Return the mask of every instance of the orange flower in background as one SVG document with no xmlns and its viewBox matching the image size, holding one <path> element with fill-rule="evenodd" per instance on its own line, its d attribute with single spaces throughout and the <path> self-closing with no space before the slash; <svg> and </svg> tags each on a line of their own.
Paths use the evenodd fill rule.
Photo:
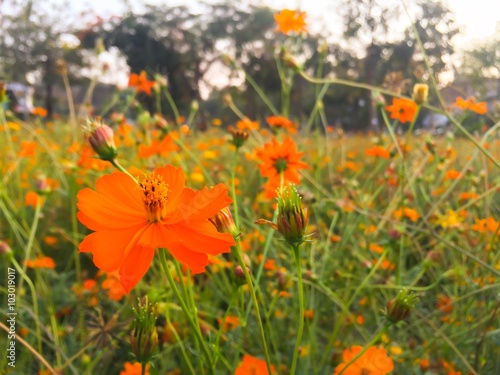
<svg viewBox="0 0 500 375">
<path fill-rule="evenodd" d="M 271 143 L 266 143 L 263 147 L 255 150 L 256 156 L 263 162 L 258 165 L 262 176 L 269 178 L 266 188 L 266 192 L 270 192 L 270 196 L 275 196 L 275 189 L 280 186 L 281 174 L 283 174 L 284 184 L 293 183 L 300 184 L 300 178 L 298 170 L 308 168 L 307 164 L 301 161 L 302 152 L 297 152 L 297 146 L 289 136 L 281 144 L 274 138 Z"/>
<path fill-rule="evenodd" d="M 487 103 L 485 102 L 477 102 L 476 103 L 475 98 L 471 97 L 466 100 L 465 100 L 461 97 L 457 97 L 455 102 L 454 105 L 455 106 L 463 110 L 469 110 L 481 115 L 485 114 L 487 111 Z"/>
<path fill-rule="evenodd" d="M 270 375 L 267 369 L 266 361 L 249 355 L 244 355 L 242 361 L 235 371 L 234 375 Z M 275 369 L 274 366 L 271 365 L 271 369 L 274 373 Z"/>
<path fill-rule="evenodd" d="M 117 270 L 113 272 L 106 272 L 106 279 L 102 283 L 102 289 L 106 290 L 109 299 L 117 301 L 121 300 L 127 293 L 124 288 L 120 282 L 120 276 Z"/>
<path fill-rule="evenodd" d="M 18 154 L 19 157 L 30 157 L 36 154 L 37 145 L 36 142 L 25 141 L 21 141 L 21 149 Z"/>
<path fill-rule="evenodd" d="M 124 365 L 124 370 L 121 371 L 119 375 L 141 375 L 142 373 L 142 367 L 141 363 L 137 362 L 133 363 L 127 361 Z M 150 375 L 149 369 L 149 365 L 146 365 L 146 368 L 145 375 Z"/>
<path fill-rule="evenodd" d="M 294 10 L 285 9 L 280 12 L 274 15 L 275 20 L 277 24 L 277 29 L 275 30 L 287 35 L 293 32 L 299 33 L 302 32 L 306 32 L 306 21 L 305 23 L 306 12 L 301 12 Z"/>
<path fill-rule="evenodd" d="M 46 117 L 48 113 L 46 109 L 41 107 L 35 107 L 34 109 L 33 107 L 32 113 L 33 115 L 41 117 Z"/>
<path fill-rule="evenodd" d="M 150 81 L 147 79 L 147 75 L 145 71 L 141 71 L 141 73 L 140 74 L 132 73 L 130 74 L 129 79 L 128 86 L 136 88 L 137 93 L 144 92 L 147 96 L 151 95 L 151 89 L 154 85 L 156 81 Z"/>
<path fill-rule="evenodd" d="M 36 193 L 32 191 L 30 191 L 26 193 L 25 198 L 25 206 L 29 206 L 36 207 L 37 205 L 42 203 L 43 199 L 41 196 Z"/>
<path fill-rule="evenodd" d="M 393 104 L 385 107 L 386 111 L 390 112 L 390 119 L 398 119 L 402 123 L 408 122 L 412 122 L 416 114 L 417 109 L 417 105 L 414 101 L 406 99 L 400 98 L 393 98 Z"/>
<path fill-rule="evenodd" d="M 461 174 L 460 172 L 453 169 L 450 170 L 445 173 L 445 178 L 448 179 L 456 179 L 460 178 Z"/>
<path fill-rule="evenodd" d="M 142 158 L 148 158 L 155 155 L 160 155 L 164 157 L 168 156 L 169 152 L 178 151 L 179 147 L 175 144 L 173 138 L 167 135 L 160 141 L 156 140 L 156 139 L 152 141 L 151 145 L 148 146 L 144 145 L 139 145 L 138 156 Z"/>
<path fill-rule="evenodd" d="M 56 265 L 53 259 L 49 257 L 45 256 L 41 256 L 33 260 L 27 260 L 25 263 L 28 268 L 44 268 L 51 269 L 55 268 Z"/>
<path fill-rule="evenodd" d="M 156 169 L 149 175 L 144 176 L 139 183 L 135 181 L 128 175 L 120 172 L 98 178 L 96 185 L 96 191 L 86 188 L 77 193 L 78 218 L 80 222 L 95 232 L 85 237 L 79 246 L 80 252 L 91 252 L 96 266 L 106 272 L 119 271 L 120 282 L 128 293 L 146 273 L 152 261 L 155 248 L 168 248 L 172 256 L 195 273 L 203 273 L 208 262 L 208 254 L 214 255 L 230 252 L 230 247 L 235 244 L 232 235 L 218 232 L 214 225 L 208 220 L 233 201 L 227 196 L 228 188 L 222 184 L 196 191 L 185 187 L 185 176 L 182 169 L 168 165 Z"/>
<path fill-rule="evenodd" d="M 297 133 L 297 126 L 296 124 L 285 117 L 281 116 L 272 116 L 267 118 L 266 117 L 266 121 L 271 127 L 276 128 L 281 128 L 286 130 L 293 134 Z"/>
<path fill-rule="evenodd" d="M 239 130 L 258 130 L 259 128 L 260 127 L 258 122 L 256 121 L 251 121 L 250 119 L 246 118 L 242 120 L 239 120 L 236 125 Z"/>
<path fill-rule="evenodd" d="M 385 148 L 381 146 L 375 145 L 374 147 L 365 150 L 365 154 L 366 156 L 370 156 L 382 158 L 386 159 L 390 157 L 390 152 Z"/>
<path fill-rule="evenodd" d="M 357 359 L 347 367 L 343 373 L 343 375 L 363 375 L 367 374 L 374 375 L 386 375 L 393 371 L 394 367 L 393 360 L 387 356 L 387 353 L 385 349 L 381 347 L 379 348 L 372 346 Z M 352 346 L 351 348 L 347 349 L 343 352 L 343 362 L 336 367 L 334 375 L 338 375 L 346 366 L 350 362 L 363 350 L 363 346 Z"/>
<path fill-rule="evenodd" d="M 450 297 L 440 294 L 439 296 L 438 294 L 436 306 L 438 310 L 442 311 L 444 313 L 450 313 L 453 309 L 452 300 Z"/>
<path fill-rule="evenodd" d="M 218 320 L 220 326 L 222 323 L 222 332 L 227 332 L 240 326 L 241 325 L 240 318 L 236 316 L 230 315 L 228 315 L 225 320 L 221 319 Z"/>
</svg>

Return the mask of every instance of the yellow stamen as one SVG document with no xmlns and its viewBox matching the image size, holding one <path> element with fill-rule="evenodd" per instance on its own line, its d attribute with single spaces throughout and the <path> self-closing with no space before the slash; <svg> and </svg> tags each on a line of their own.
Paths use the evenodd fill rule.
<svg viewBox="0 0 500 375">
<path fill-rule="evenodd" d="M 166 208 L 168 200 L 169 185 L 163 181 L 162 176 L 152 174 L 152 175 L 147 176 L 139 183 L 139 187 L 143 190 L 143 201 L 147 216 L 148 221 L 152 223 L 160 221 L 166 217 Z"/>
</svg>

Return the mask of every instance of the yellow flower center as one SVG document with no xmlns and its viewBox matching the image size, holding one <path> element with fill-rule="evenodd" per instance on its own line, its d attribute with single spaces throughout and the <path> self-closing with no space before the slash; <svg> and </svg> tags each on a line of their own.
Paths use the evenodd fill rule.
<svg viewBox="0 0 500 375">
<path fill-rule="evenodd" d="M 169 185 L 163 181 L 163 177 L 153 174 L 145 177 L 139 184 L 139 186 L 143 192 L 143 202 L 146 212 L 148 221 L 152 223 L 160 221 L 166 217 L 166 208 L 168 200 Z"/>
</svg>

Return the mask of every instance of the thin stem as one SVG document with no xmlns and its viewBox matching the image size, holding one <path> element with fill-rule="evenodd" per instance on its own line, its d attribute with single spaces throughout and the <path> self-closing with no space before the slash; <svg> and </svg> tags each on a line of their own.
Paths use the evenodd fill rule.
<svg viewBox="0 0 500 375">
<path fill-rule="evenodd" d="M 244 274 L 250 293 L 252 301 L 254 306 L 260 334 L 265 356 L 267 369 L 269 374 L 272 374 L 271 363 L 264 330 L 260 312 L 259 305 L 254 287 L 253 282 L 243 259 L 241 251 L 241 241 L 239 235 L 236 238 L 236 245 L 233 249 L 233 252 Z M 236 227 L 239 232 L 239 223 L 238 204 L 235 186 L 235 171 L 237 163 L 238 151 L 236 149 L 233 160 L 233 167 L 231 173 L 231 190 L 233 202 L 233 207 Z"/>
<path fill-rule="evenodd" d="M 298 279 L 298 285 L 299 307 L 299 323 L 295 346 L 292 359 L 292 363 L 290 373 L 291 375 L 295 374 L 298 357 L 299 350 L 302 339 L 303 332 L 304 326 L 304 295 L 302 275 L 300 256 L 299 245 L 293 245 L 292 248 L 294 255 L 297 267 Z"/>
<path fill-rule="evenodd" d="M 201 346 L 202 350 L 208 365 L 208 368 L 211 374 L 215 374 L 212 361 L 211 355 L 207 345 L 204 340 L 201 333 L 199 325 L 197 325 L 190 312 L 185 302 L 180 293 L 174 280 L 168 267 L 165 249 L 159 249 L 161 264 L 163 268 L 168 281 L 172 290 L 174 294 L 178 300 L 182 310 L 195 334 L 198 341 Z"/>
</svg>

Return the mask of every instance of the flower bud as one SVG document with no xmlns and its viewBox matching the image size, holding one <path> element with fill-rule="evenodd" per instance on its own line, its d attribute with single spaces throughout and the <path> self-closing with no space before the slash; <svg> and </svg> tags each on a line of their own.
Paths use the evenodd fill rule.
<svg viewBox="0 0 500 375">
<path fill-rule="evenodd" d="M 61 58 L 59 58 L 58 60 L 57 58 L 55 65 L 56 65 L 56 69 L 59 75 L 66 75 L 68 72 L 67 64 L 65 60 Z"/>
<path fill-rule="evenodd" d="M 133 352 L 136 358 L 136 360 L 142 364 L 148 363 L 151 359 L 158 344 L 158 336 L 155 324 L 156 322 L 156 317 L 154 313 L 154 308 L 153 304 L 149 303 L 147 297 L 146 297 L 144 301 L 138 300 L 137 306 L 133 308 L 133 311 L 135 316 L 131 325 L 130 340 Z"/>
<path fill-rule="evenodd" d="M 100 37 L 96 39 L 95 46 L 95 51 L 97 55 L 99 55 L 105 51 L 106 49 L 105 50 L 104 40 Z"/>
<path fill-rule="evenodd" d="M 389 301 L 386 306 L 386 316 L 389 321 L 393 323 L 396 323 L 405 319 L 408 318 L 414 306 L 418 301 L 418 297 L 416 294 L 405 289 L 403 289 L 398 293 L 397 297 Z"/>
<path fill-rule="evenodd" d="M 283 188 L 278 191 L 278 206 L 277 229 L 284 237 L 287 242 L 293 246 L 297 246 L 304 241 L 305 232 L 308 220 L 307 210 L 302 205 L 302 201 L 295 188 L 292 184 Z"/>
<path fill-rule="evenodd" d="M 427 84 L 415 84 L 413 90 L 413 94 L 412 98 L 417 105 L 420 105 L 428 101 L 428 96 L 429 88 Z"/>
<path fill-rule="evenodd" d="M 108 125 L 102 124 L 98 122 L 93 124 L 95 128 L 91 131 L 88 139 L 90 144 L 92 148 L 99 156 L 103 160 L 107 161 L 111 161 L 115 159 L 118 153 L 117 149 L 114 143 L 114 135 L 113 131 Z"/>
<path fill-rule="evenodd" d="M 241 286 L 247 284 L 245 274 L 242 267 L 239 265 L 233 269 L 233 274 L 235 283 L 239 286 Z M 250 272 L 249 268 L 247 267 L 246 266 L 247 272 Z"/>
<path fill-rule="evenodd" d="M 295 71 L 299 71 L 303 69 L 302 68 L 294 56 L 284 49 L 283 48 L 280 52 L 280 57 L 284 63 L 284 64 L 290 68 Z"/>
<path fill-rule="evenodd" d="M 6 97 L 6 86 L 4 82 L 2 81 L 0 81 L 0 105 L 5 101 Z"/>
<path fill-rule="evenodd" d="M 238 231 L 235 224 L 231 213 L 228 207 L 224 207 L 214 216 L 208 219 L 217 229 L 221 233 L 229 233 L 234 236 L 238 236 Z"/>
<path fill-rule="evenodd" d="M 246 131 L 237 129 L 231 128 L 230 126 L 229 131 L 232 135 L 232 143 L 237 147 L 235 148 L 240 148 L 248 138 L 250 136 L 249 135 Z"/>
<path fill-rule="evenodd" d="M 194 100 L 191 103 L 191 111 L 193 112 L 197 112 L 199 109 L 199 105 L 198 101 Z"/>
<path fill-rule="evenodd" d="M 48 182 L 47 177 L 44 175 L 38 175 L 36 178 L 35 187 L 36 185 L 36 190 L 37 194 L 41 195 L 45 195 L 51 193 L 52 189 Z"/>
<path fill-rule="evenodd" d="M 233 100 L 230 94 L 225 94 L 222 99 L 225 105 L 231 106 L 233 104 Z"/>
<path fill-rule="evenodd" d="M 0 240 L 0 255 L 6 254 L 10 254 L 12 251 L 8 243 L 4 241 Z"/>
</svg>

